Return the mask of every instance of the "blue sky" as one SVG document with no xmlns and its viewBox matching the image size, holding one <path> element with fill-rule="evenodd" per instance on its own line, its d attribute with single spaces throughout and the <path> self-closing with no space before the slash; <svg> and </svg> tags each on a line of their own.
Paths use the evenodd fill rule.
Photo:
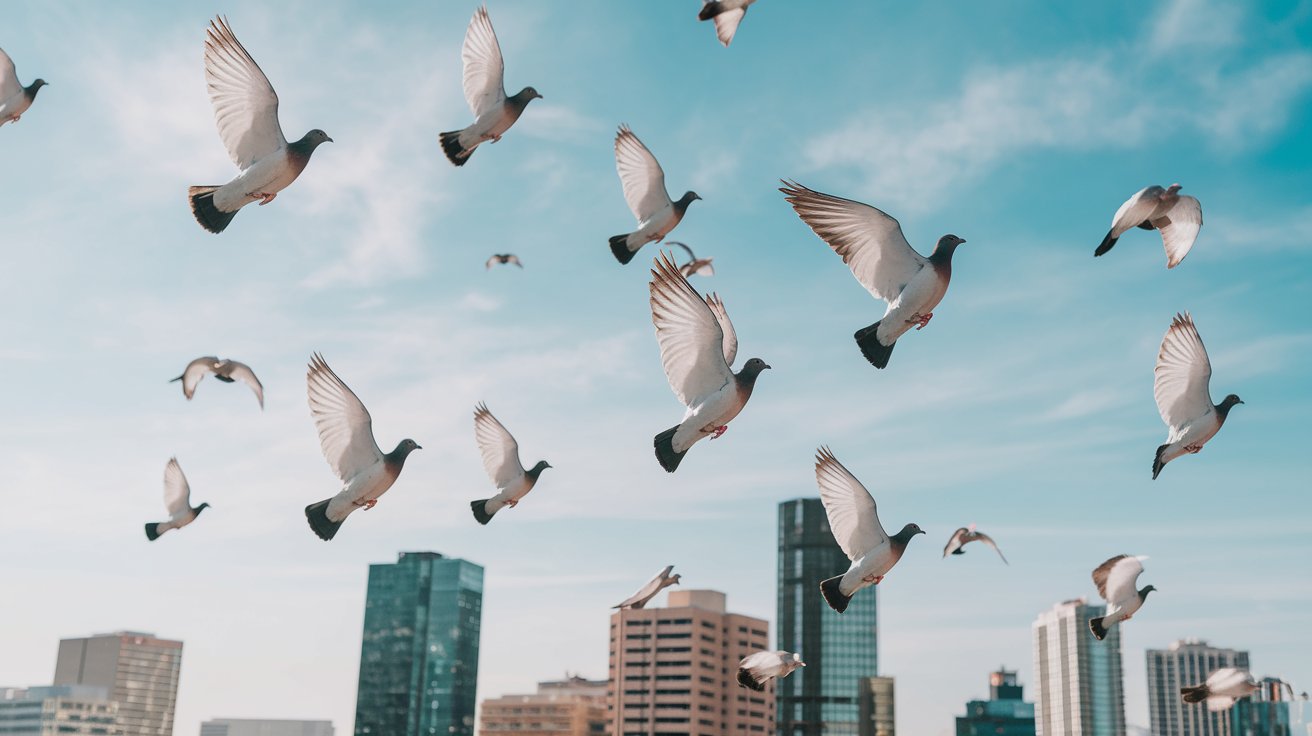
<svg viewBox="0 0 1312 736">
<path fill-rule="evenodd" d="M 726 590 L 731 609 L 774 620 L 776 502 L 815 493 L 811 453 L 824 443 L 873 491 L 886 526 L 915 521 L 928 531 L 881 586 L 881 673 L 897 676 L 900 730 L 943 735 L 999 663 L 1033 683 L 1030 621 L 1057 600 L 1094 593 L 1088 571 L 1114 553 L 1150 554 L 1143 581 L 1161 589 L 1124 632 L 1127 720 L 1147 726 L 1143 650 L 1189 636 L 1251 651 L 1254 670 L 1312 688 L 1309 555 L 1306 436 L 1312 340 L 1305 318 L 1312 274 L 1312 2 L 854 3 L 757 3 L 728 51 L 695 19 L 696 3 L 497 2 L 489 8 L 507 59 L 507 86 L 543 92 L 508 136 L 457 171 L 442 157 L 436 134 L 470 122 L 460 90 L 459 46 L 474 3 L 170 4 L 7 3 L 0 40 L 25 83 L 39 75 L 51 83 L 20 123 L 0 129 L 0 359 L 0 458 L 9 469 L 0 532 L 8 604 L 0 634 L 0 684 L 48 683 L 58 638 L 128 627 L 186 640 L 176 733 L 212 717 L 328 718 L 350 733 L 367 564 L 420 548 L 468 558 L 488 568 L 479 697 L 524 691 L 567 670 L 604 677 L 607 609 L 663 565 L 674 562 L 688 586 Z M 614 169 L 610 141 L 624 121 L 661 159 L 670 189 L 702 194 L 675 235 L 715 261 L 717 276 L 693 284 L 722 295 L 738 331 L 742 355 L 770 362 L 750 405 L 722 440 L 696 446 L 675 476 L 659 470 L 650 438 L 682 416 L 662 372 L 646 299 L 650 245 L 626 268 L 614 263 L 605 238 L 633 228 Z M 886 372 L 868 367 L 850 336 L 884 311 L 774 191 L 780 177 L 884 207 L 923 253 L 946 231 L 963 236 L 950 291 L 927 330 L 907 335 Z M 245 209 L 221 237 L 200 230 L 184 203 L 187 185 L 222 183 L 234 173 L 216 134 L 200 61 L 205 27 L 221 11 L 279 91 L 288 136 L 323 127 L 334 139 L 271 207 Z M 304 403 L 304 363 L 318 349 L 371 409 L 380 445 L 411 436 L 424 446 L 377 509 L 355 516 L 331 545 L 313 538 L 300 509 L 336 490 Z M 1246 400 L 1208 448 L 1149 479 L 1152 453 L 1166 435 L 1152 399 L 1152 362 L 1172 314 L 1191 310 L 1214 363 L 1213 395 L 1236 392 Z M 1177 181 L 1202 201 L 1207 222 L 1188 260 L 1168 273 L 1157 235 L 1133 231 L 1105 258 L 1091 258 L 1118 204 L 1140 187 Z M 470 518 L 467 501 L 489 494 L 472 435 L 472 408 L 483 400 L 519 439 L 526 463 L 545 457 L 554 467 L 522 505 L 483 529 Z M 147 545 L 140 524 L 160 518 L 162 466 L 175 454 L 208 511 L 194 527 Z M 267 387 L 263 415 L 245 389 L 206 382 L 189 404 L 167 380 L 205 353 L 248 361 Z M 996 537 L 1012 566 L 978 551 L 944 562 L 939 553 L 952 529 L 973 522 Z M 489 253 L 518 252 L 526 269 L 482 270 Z"/>
</svg>

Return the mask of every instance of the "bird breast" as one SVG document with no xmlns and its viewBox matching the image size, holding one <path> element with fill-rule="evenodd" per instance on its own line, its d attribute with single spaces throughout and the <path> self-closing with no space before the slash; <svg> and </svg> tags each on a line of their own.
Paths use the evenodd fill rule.
<svg viewBox="0 0 1312 736">
<path fill-rule="evenodd" d="M 278 193 L 294 182 L 306 164 L 302 161 L 299 167 L 293 166 L 285 149 L 281 149 L 257 161 L 231 181 L 216 191 L 214 197 L 215 205 L 221 210 L 227 212 L 235 211 L 255 200 L 248 195 L 254 193 Z"/>
</svg>

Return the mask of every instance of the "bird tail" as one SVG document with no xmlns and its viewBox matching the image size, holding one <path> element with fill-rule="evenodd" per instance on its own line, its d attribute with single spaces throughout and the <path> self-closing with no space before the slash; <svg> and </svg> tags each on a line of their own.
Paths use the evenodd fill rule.
<svg viewBox="0 0 1312 736">
<path fill-rule="evenodd" d="M 179 376 L 169 380 L 171 381 L 169 382 L 175 382 L 180 381 L 184 378 L 185 374 L 185 372 L 183 375 L 179 375 Z"/>
<path fill-rule="evenodd" d="M 629 233 L 610 237 L 609 242 L 612 252 L 620 264 L 628 264 L 633 258 L 636 252 L 630 250 L 627 245 Z"/>
<path fill-rule="evenodd" d="M 473 148 L 466 149 L 460 144 L 459 140 L 460 134 L 464 131 L 452 131 L 439 134 L 439 139 L 444 152 L 452 164 L 458 167 L 465 165 L 475 149 Z"/>
<path fill-rule="evenodd" d="M 188 191 L 189 199 L 192 212 L 198 223 L 207 231 L 217 234 L 225 230 L 238 211 L 226 212 L 218 209 L 213 200 L 213 193 L 218 190 L 220 186 L 191 186 Z"/>
<path fill-rule="evenodd" d="M 1109 231 L 1095 251 L 1095 257 L 1101 256 L 1111 250 L 1118 240 L 1118 237 L 1113 235 L 1113 231 L 1109 230 Z"/>
<path fill-rule="evenodd" d="M 655 454 L 661 466 L 668 472 L 672 473 L 676 470 L 687 451 L 677 452 L 673 449 L 672 440 L 680 425 L 677 425 L 656 435 L 654 439 Z"/>
<path fill-rule="evenodd" d="M 1104 640 L 1108 632 L 1108 631 L 1103 625 L 1104 617 L 1097 617 L 1089 620 L 1088 624 L 1091 632 L 1095 638 L 1100 641 Z"/>
<path fill-rule="evenodd" d="M 150 541 L 154 541 L 162 534 L 158 531 L 159 523 L 147 523 L 144 525 L 146 537 Z"/>
<path fill-rule="evenodd" d="M 488 510 L 487 505 L 492 499 L 473 500 L 470 504 L 474 517 L 481 525 L 485 525 L 489 523 L 498 509 Z"/>
<path fill-rule="evenodd" d="M 722 3 L 717 0 L 712 0 L 705 3 L 699 13 L 698 19 L 702 21 L 711 19 L 720 14 L 723 10 Z"/>
<path fill-rule="evenodd" d="M 310 527 L 319 538 L 325 541 L 332 540 L 343 522 L 335 522 L 330 520 L 327 515 L 327 509 L 331 498 L 325 500 L 305 507 L 305 513 Z"/>
<path fill-rule="evenodd" d="M 1161 445 L 1157 450 L 1154 459 L 1152 477 L 1155 481 L 1166 463 L 1162 458 L 1166 449 L 1169 447 L 1169 443 Z"/>
<path fill-rule="evenodd" d="M 847 609 L 852 597 L 843 594 L 840 589 L 840 584 L 843 576 L 839 575 L 825 580 L 821 582 L 820 587 L 822 594 L 829 606 L 839 613 L 843 613 Z"/>
<path fill-rule="evenodd" d="M 864 357 L 875 367 L 881 369 L 886 367 L 896 342 L 886 346 L 878 341 L 877 332 L 881 322 L 875 323 L 859 330 L 853 335 Z"/>
<path fill-rule="evenodd" d="M 1209 694 L 1206 684 L 1190 687 L 1182 687 L 1180 690 L 1183 701 L 1187 703 L 1196 703 L 1201 702 L 1207 698 Z"/>
<path fill-rule="evenodd" d="M 757 681 L 746 668 L 740 667 L 737 672 L 737 680 L 740 685 L 755 691 L 762 692 L 766 689 L 763 682 Z"/>
</svg>

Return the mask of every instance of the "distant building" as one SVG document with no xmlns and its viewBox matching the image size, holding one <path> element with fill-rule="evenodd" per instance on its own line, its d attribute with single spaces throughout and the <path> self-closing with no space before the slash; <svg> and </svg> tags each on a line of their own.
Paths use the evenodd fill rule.
<svg viewBox="0 0 1312 736">
<path fill-rule="evenodd" d="M 118 720 L 126 736 L 168 736 L 172 733 L 183 646 L 181 641 L 161 639 L 149 633 L 121 631 L 88 637 L 60 640 L 54 678 L 54 685 L 90 685 L 106 688 L 110 699 L 118 703 Z"/>
<path fill-rule="evenodd" d="M 1096 641 L 1087 625 L 1088 619 L 1105 615 L 1105 607 L 1090 605 L 1082 598 L 1063 602 L 1040 614 L 1032 626 L 1034 641 L 1034 670 L 1036 674 L 1036 736 L 1123 736 L 1126 732 L 1122 675 L 1120 626 L 1112 627 L 1104 641 Z"/>
<path fill-rule="evenodd" d="M 725 594 L 709 590 L 682 590 L 669 592 L 667 608 L 621 609 L 611 615 L 608 700 L 612 736 L 774 736 L 775 684 L 768 685 L 764 693 L 741 687 L 736 680 L 737 664 L 746 655 L 769 648 L 768 622 L 756 618 L 726 612 Z M 792 678 L 806 668 L 793 672 Z"/>
<path fill-rule="evenodd" d="M 479 736 L 606 736 L 610 724 L 607 703 L 608 680 L 593 681 L 578 677 L 568 677 L 564 681 L 539 682 L 536 694 L 524 695 L 508 695 L 482 701 L 479 722 Z"/>
<path fill-rule="evenodd" d="M 1000 669 L 990 674 L 990 698 L 985 701 L 975 700 L 967 703 L 965 716 L 956 718 L 956 736 L 1035 736 L 1036 730 L 1034 705 L 1023 701 L 1023 687 L 1017 682 L 1017 672 Z"/>
<path fill-rule="evenodd" d="M 859 736 L 895 736 L 895 683 L 893 677 L 870 677 L 860 679 L 860 693 L 858 706 L 859 714 Z"/>
<path fill-rule="evenodd" d="M 1234 736 L 1229 712 L 1210 712 L 1204 703 L 1189 704 L 1183 701 L 1180 691 L 1182 687 L 1202 684 L 1212 672 L 1224 667 L 1249 668 L 1249 656 L 1247 652 L 1213 647 L 1200 640 L 1180 640 L 1171 644 L 1167 650 L 1146 650 L 1150 723 L 1154 736 Z"/>
<path fill-rule="evenodd" d="M 110 700 L 108 688 L 86 685 L 59 686 L 20 688 L 0 688 L 0 734 L 7 736 L 123 736 L 125 732 L 118 722 L 118 703 Z"/>
<path fill-rule="evenodd" d="M 256 719 L 212 719 L 201 724 L 199 736 L 336 736 L 331 721 L 321 720 L 312 721 Z"/>
<path fill-rule="evenodd" d="M 402 552 L 395 564 L 370 565 L 361 650 L 354 731 L 357 736 L 473 736 L 483 587 L 483 568 L 472 563 L 431 552 Z"/>
<path fill-rule="evenodd" d="M 1295 724 L 1302 720 L 1306 713 L 1305 701 L 1296 700 L 1290 686 L 1278 678 L 1267 677 L 1259 681 L 1260 686 L 1251 696 L 1238 700 L 1228 712 L 1233 730 L 1233 736 L 1304 736 L 1309 726 L 1303 725 L 1303 732 L 1293 730 Z"/>
</svg>

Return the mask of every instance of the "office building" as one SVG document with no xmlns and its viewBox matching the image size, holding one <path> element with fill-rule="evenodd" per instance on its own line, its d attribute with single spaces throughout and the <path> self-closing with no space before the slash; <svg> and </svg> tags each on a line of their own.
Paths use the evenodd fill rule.
<svg viewBox="0 0 1312 736">
<path fill-rule="evenodd" d="M 862 678 L 859 693 L 859 736 L 895 736 L 895 683 L 893 677 Z"/>
<path fill-rule="evenodd" d="M 608 680 L 593 681 L 574 676 L 564 680 L 538 683 L 536 694 L 520 695 L 509 695 L 482 701 L 479 723 L 479 736 L 606 736 L 609 730 L 609 717 L 607 705 Z"/>
<path fill-rule="evenodd" d="M 118 723 L 118 704 L 110 699 L 108 688 L 86 685 L 58 686 L 22 688 L 0 688 L 0 734 L 7 736 L 123 736 L 124 730 Z"/>
<path fill-rule="evenodd" d="M 1258 680 L 1259 686 L 1252 695 L 1238 700 L 1235 705 L 1223 714 L 1229 717 L 1234 736 L 1305 736 L 1307 726 L 1302 724 L 1303 732 L 1295 731 L 1296 724 L 1303 720 L 1305 699 L 1301 700 L 1296 699 L 1291 686 L 1278 678 L 1268 677 Z"/>
<path fill-rule="evenodd" d="M 1034 670 L 1036 674 L 1036 736 L 1122 736 L 1126 733 L 1122 676 L 1120 626 L 1112 626 L 1104 642 L 1094 639 L 1087 625 L 1088 619 L 1105 615 L 1105 606 L 1090 605 L 1082 598 L 1060 603 L 1040 614 L 1032 626 L 1034 642 Z"/>
<path fill-rule="evenodd" d="M 1234 736 L 1229 712 L 1214 713 L 1209 711 L 1204 703 L 1189 704 L 1184 702 L 1180 693 L 1182 687 L 1202 684 L 1212 672 L 1224 667 L 1249 668 L 1249 656 L 1247 652 L 1213 647 L 1200 640 L 1182 640 L 1172 643 L 1167 650 L 1146 650 L 1150 723 L 1154 736 Z"/>
<path fill-rule="evenodd" d="M 121 631 L 88 637 L 60 640 L 54 678 L 54 685 L 91 685 L 107 689 L 110 699 L 118 703 L 118 721 L 127 736 L 171 736 L 183 648 L 182 641 L 161 639 L 150 633 Z"/>
<path fill-rule="evenodd" d="M 1023 701 L 1023 688 L 1018 682 L 1016 672 L 1001 668 L 990 674 L 990 695 L 988 700 L 975 700 L 967 703 L 965 716 L 956 717 L 956 736 L 1035 736 L 1036 730 L 1034 705 Z"/>
<path fill-rule="evenodd" d="M 224 719 L 207 720 L 201 724 L 199 736 L 336 736 L 331 722 L 324 720 L 305 721 L 301 720 L 243 719 Z"/>
</svg>

